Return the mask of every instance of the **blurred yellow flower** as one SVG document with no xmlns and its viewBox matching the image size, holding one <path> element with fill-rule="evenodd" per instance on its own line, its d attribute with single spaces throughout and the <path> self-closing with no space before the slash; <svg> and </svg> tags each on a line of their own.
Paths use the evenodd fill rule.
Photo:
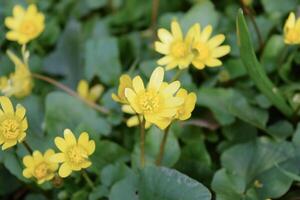
<svg viewBox="0 0 300 200">
<path fill-rule="evenodd" d="M 13 11 L 13 16 L 11 17 L 6 17 L 5 20 L 5 24 L 10 30 L 11 31 L 7 32 L 6 37 L 8 40 L 15 41 L 22 45 L 25 44 L 31 40 L 35 39 L 37 37 L 43 32 L 44 28 L 44 22 L 45 18 L 43 14 L 39 12 L 38 11 L 36 5 L 32 4 L 28 6 L 27 10 L 26 10 L 22 7 L 19 5 L 14 6 Z"/>
<path fill-rule="evenodd" d="M 7 77 L 3 76 L 1 77 L 0 78 L 0 90 L 5 89 L 3 88 L 7 87 L 8 83 L 8 81 Z"/>
<path fill-rule="evenodd" d="M 0 99 L 0 103 L 2 108 L 0 110 L 0 145 L 2 145 L 2 150 L 4 150 L 13 146 L 17 144 L 17 142 L 22 142 L 25 137 L 26 137 L 26 133 L 25 131 L 27 130 L 28 126 L 27 120 L 25 116 L 26 110 L 22 105 L 18 104 L 16 107 L 16 111 L 15 112 L 12 104 L 9 98 L 5 96 L 1 96 Z"/>
<path fill-rule="evenodd" d="M 23 163 L 26 167 L 23 171 L 23 176 L 29 179 L 33 177 L 35 178 L 38 184 L 41 184 L 52 179 L 54 176 L 58 168 L 58 164 L 50 161 L 51 156 L 55 154 L 54 150 L 50 149 L 48 149 L 44 154 L 44 156 L 41 152 L 37 151 L 34 151 L 32 155 L 28 155 L 23 158 Z"/>
<path fill-rule="evenodd" d="M 122 107 L 122 111 L 128 114 L 135 115 L 131 117 L 126 121 L 127 126 L 130 127 L 138 126 L 139 125 L 141 120 L 142 120 L 142 116 L 138 116 L 135 112 L 131 107 L 130 105 L 123 105 Z M 147 122 L 145 124 L 145 128 L 148 129 L 151 125 L 151 123 Z"/>
<path fill-rule="evenodd" d="M 295 14 L 292 12 L 290 12 L 289 16 L 285 23 L 284 28 L 284 42 L 287 44 L 292 44 L 290 45 L 296 44 L 300 44 L 300 18 L 296 18 Z"/>
<path fill-rule="evenodd" d="M 31 73 L 27 64 L 27 58 L 24 62 L 15 55 L 15 54 L 10 51 L 6 51 L 9 57 L 14 64 L 15 65 L 15 69 L 14 73 L 11 73 L 6 83 L 4 78 L 2 87 L 0 87 L 2 93 L 6 95 L 7 96 L 14 96 L 18 98 L 21 98 L 27 96 L 31 93 L 33 86 L 33 81 L 31 75 Z"/>
<path fill-rule="evenodd" d="M 192 92 L 188 94 L 188 92 L 184 89 L 180 88 L 178 92 L 177 91 L 176 97 L 179 97 L 184 99 L 184 103 L 181 105 L 177 111 L 176 118 L 180 120 L 186 120 L 190 118 L 191 116 L 192 111 L 194 110 L 197 98 L 196 94 Z"/>
<path fill-rule="evenodd" d="M 63 177 L 63 178 L 68 176 L 74 171 L 79 171 L 82 169 L 88 168 L 92 164 L 88 157 L 93 154 L 95 150 L 95 143 L 93 140 L 89 140 L 89 136 L 88 133 L 84 132 L 80 134 L 78 141 L 76 139 L 74 135 L 70 129 L 64 129 L 64 138 L 60 137 L 55 137 L 55 143 L 57 147 L 62 153 L 57 153 L 51 157 L 51 161 L 58 163 L 63 163 L 59 169 L 59 176 Z"/>
<path fill-rule="evenodd" d="M 125 96 L 125 88 L 132 88 L 132 81 L 130 76 L 126 74 L 125 74 L 121 75 L 121 76 L 119 80 L 118 94 L 116 95 L 114 92 L 112 95 L 112 99 L 117 102 L 125 104 L 129 103 L 128 102 Z"/>
<path fill-rule="evenodd" d="M 195 32 L 195 36 L 192 47 L 195 55 L 193 60 L 192 63 L 197 69 L 202 69 L 206 66 L 211 67 L 216 67 L 222 65 L 222 63 L 218 58 L 224 56 L 230 52 L 230 46 L 228 45 L 221 45 L 224 41 L 225 40 L 225 36 L 223 34 L 219 34 L 215 36 L 210 39 L 211 35 L 213 29 L 211 25 L 206 26 L 203 30 L 201 33 L 201 31 L 200 24 L 196 24 L 194 32 Z"/>
<path fill-rule="evenodd" d="M 150 78 L 150 81 L 145 89 L 144 84 L 140 76 L 136 76 L 132 81 L 133 88 L 125 88 L 125 95 L 129 103 L 129 104 L 136 113 L 144 117 L 147 122 L 152 123 L 156 125 L 161 129 L 165 129 L 171 122 L 173 117 L 176 115 L 178 107 L 183 104 L 183 98 L 175 97 L 174 95 L 180 87 L 180 81 L 175 81 L 169 84 L 165 87 L 161 87 L 163 82 L 164 74 L 164 69 L 161 67 L 157 67 L 153 72 Z"/>
<path fill-rule="evenodd" d="M 180 70 L 186 68 L 190 65 L 193 58 L 193 54 L 191 50 L 194 33 L 194 26 L 190 28 L 186 36 L 184 37 L 180 26 L 178 22 L 175 20 L 171 22 L 171 34 L 168 30 L 161 28 L 158 31 L 158 37 L 160 41 L 155 42 L 155 50 L 165 56 L 158 60 L 158 65 L 166 66 L 166 70 L 172 69 L 178 66 Z"/>
<path fill-rule="evenodd" d="M 89 85 L 87 81 L 85 80 L 81 80 L 78 85 L 77 88 L 77 92 L 79 96 L 89 101 L 96 102 L 102 94 L 104 90 L 104 88 L 101 84 L 97 84 L 89 88 Z"/>
</svg>

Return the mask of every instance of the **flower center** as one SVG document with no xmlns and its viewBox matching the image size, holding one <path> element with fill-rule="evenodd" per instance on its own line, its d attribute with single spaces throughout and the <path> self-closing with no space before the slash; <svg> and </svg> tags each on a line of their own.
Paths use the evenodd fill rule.
<svg viewBox="0 0 300 200">
<path fill-rule="evenodd" d="M 16 139 L 19 135 L 20 131 L 19 128 L 19 124 L 16 120 L 10 119 L 5 119 L 0 125 L 0 132 L 6 140 L 7 139 Z"/>
<path fill-rule="evenodd" d="M 34 23 L 30 20 L 25 20 L 21 23 L 20 28 L 20 32 L 24 34 L 32 36 L 33 35 L 36 33 L 36 27 Z"/>
<path fill-rule="evenodd" d="M 188 49 L 187 45 L 184 42 L 180 41 L 176 41 L 178 42 L 174 42 L 171 46 L 171 47 L 170 51 L 173 56 L 177 58 L 181 58 L 185 57 L 188 53 Z"/>
<path fill-rule="evenodd" d="M 211 53 L 209 48 L 206 44 L 201 42 L 197 42 L 194 46 L 194 50 L 193 48 L 196 58 L 200 60 L 204 60 L 208 58 L 209 57 Z"/>
<path fill-rule="evenodd" d="M 148 91 L 140 95 L 139 102 L 140 106 L 143 111 L 143 112 L 148 113 L 154 113 L 159 111 L 160 100 L 159 95 L 155 92 L 152 91 Z"/>
<path fill-rule="evenodd" d="M 78 145 L 74 145 L 74 146 L 70 148 L 67 152 L 67 155 L 70 161 L 71 162 L 75 164 L 79 164 L 85 161 L 88 156 L 86 151 L 80 146 Z"/>
<path fill-rule="evenodd" d="M 34 171 L 34 175 L 37 179 L 41 179 L 46 177 L 48 174 L 48 168 L 46 163 L 44 162 L 43 162 L 37 166 Z"/>
</svg>

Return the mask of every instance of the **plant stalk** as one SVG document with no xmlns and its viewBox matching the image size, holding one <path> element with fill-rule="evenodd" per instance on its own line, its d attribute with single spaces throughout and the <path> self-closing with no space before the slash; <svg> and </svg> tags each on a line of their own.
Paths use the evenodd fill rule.
<svg viewBox="0 0 300 200">
<path fill-rule="evenodd" d="M 166 144 L 169 131 L 170 126 L 168 127 L 164 130 L 164 133 L 163 138 L 160 145 L 160 150 L 158 156 L 156 160 L 156 165 L 159 166 L 160 166 L 164 156 L 164 153 Z"/>
</svg>

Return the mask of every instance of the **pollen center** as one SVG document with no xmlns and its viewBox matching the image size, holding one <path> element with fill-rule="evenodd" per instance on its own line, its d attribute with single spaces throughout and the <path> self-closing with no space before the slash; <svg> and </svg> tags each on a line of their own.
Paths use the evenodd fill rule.
<svg viewBox="0 0 300 200">
<path fill-rule="evenodd" d="M 88 156 L 86 150 L 81 147 L 82 146 L 76 145 L 72 147 L 68 150 L 67 154 L 70 161 L 71 162 L 75 164 L 79 164 L 85 161 Z"/>
<path fill-rule="evenodd" d="M 33 36 L 31 35 L 35 35 L 36 31 L 36 27 L 34 23 L 30 20 L 26 20 L 22 22 L 20 26 L 20 32 L 26 35 Z"/>
<path fill-rule="evenodd" d="M 3 121 L 2 122 L 0 125 L 0 134 L 6 139 L 16 139 L 19 135 L 20 130 L 19 129 L 19 123 L 15 120 L 11 119 L 7 119 Z"/>
<path fill-rule="evenodd" d="M 34 175 L 37 179 L 41 179 L 46 177 L 48 174 L 48 167 L 46 163 L 43 162 L 37 166 L 34 171 Z"/>
<path fill-rule="evenodd" d="M 187 45 L 184 42 L 180 41 L 176 41 L 178 42 L 174 42 L 171 46 L 171 50 L 170 48 L 171 55 L 172 55 L 177 58 L 181 58 L 185 57 L 188 53 L 188 49 Z"/>
<path fill-rule="evenodd" d="M 194 53 L 197 55 L 195 55 L 197 59 L 202 60 L 203 60 L 207 59 L 210 55 L 211 53 L 209 48 L 206 44 L 199 42 L 197 42 L 194 46 Z"/>
<path fill-rule="evenodd" d="M 142 94 L 141 95 L 139 99 L 139 103 L 142 110 L 146 113 L 154 113 L 159 111 L 160 99 L 159 95 L 155 92 L 149 91 Z"/>
</svg>

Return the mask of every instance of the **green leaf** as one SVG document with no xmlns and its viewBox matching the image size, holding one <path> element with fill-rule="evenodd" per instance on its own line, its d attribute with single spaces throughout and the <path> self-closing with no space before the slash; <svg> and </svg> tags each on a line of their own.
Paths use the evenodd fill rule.
<svg viewBox="0 0 300 200">
<path fill-rule="evenodd" d="M 232 89 L 210 88 L 201 88 L 198 93 L 198 104 L 207 107 L 211 109 L 217 119 L 222 125 L 226 125 L 230 124 L 234 122 L 234 117 L 237 117 L 244 121 L 264 130 L 266 123 L 268 119 L 268 113 L 262 109 L 249 105 L 246 98 L 240 93 Z"/>
<path fill-rule="evenodd" d="M 227 150 L 222 154 L 221 158 L 223 169 L 216 173 L 213 180 L 212 185 L 213 190 L 217 193 L 217 199 L 230 200 L 235 196 L 240 196 L 234 199 L 241 199 L 245 195 L 251 196 L 253 192 L 257 195 L 257 199 L 278 198 L 288 191 L 293 181 L 293 180 L 283 174 L 281 174 L 275 164 L 277 164 L 294 172 L 299 172 L 293 160 L 295 157 L 295 149 L 292 144 L 284 141 L 276 142 L 266 138 L 260 138 L 260 139 L 243 144 L 238 144 Z"/>
<path fill-rule="evenodd" d="M 87 41 L 85 47 L 86 51 L 85 56 L 85 74 L 90 81 L 94 76 L 98 76 L 104 83 L 110 85 L 114 85 L 118 83 L 118 80 L 121 73 L 121 65 L 119 59 L 119 54 L 117 40 L 116 38 L 99 38 L 95 39 L 91 39 Z"/>
<path fill-rule="evenodd" d="M 175 170 L 162 167 L 157 167 L 151 166 L 153 167 L 147 167 L 142 170 L 140 177 L 138 187 L 139 193 L 139 198 L 145 200 L 193 200 L 197 199 L 206 200 L 211 200 L 211 195 L 208 189 L 200 183 L 185 175 Z"/>
<path fill-rule="evenodd" d="M 292 135 L 294 130 L 293 129 L 293 125 L 289 122 L 285 120 L 281 120 L 273 124 L 268 127 L 268 133 L 274 137 L 280 139 L 285 139 Z"/>
<path fill-rule="evenodd" d="M 183 30 L 187 31 L 190 27 L 196 23 L 200 23 L 201 27 L 204 27 L 208 25 L 213 25 L 211 26 L 216 27 L 218 24 L 219 19 L 219 15 L 217 11 L 216 11 L 212 2 L 208 1 L 204 1 L 200 3 L 199 3 L 194 6 L 181 18 L 180 23 L 182 26 Z"/>
<path fill-rule="evenodd" d="M 287 104 L 285 99 L 278 89 L 267 76 L 266 73 L 261 65 L 258 61 L 255 54 L 250 37 L 249 31 L 242 11 L 240 10 L 238 14 L 237 21 L 237 29 L 239 38 L 240 52 L 242 60 L 251 78 L 254 82 L 257 87 L 270 101 L 271 103 L 285 115 L 288 117 L 292 116 L 293 111 L 289 105 Z"/>
<path fill-rule="evenodd" d="M 64 129 L 68 128 L 76 132 L 78 135 L 80 131 L 87 131 L 93 139 L 99 138 L 100 135 L 108 135 L 111 130 L 111 126 L 104 118 L 100 117 L 96 111 L 89 107 L 79 100 L 67 94 L 60 92 L 52 92 L 47 95 L 46 102 L 45 121 L 46 125 L 46 129 L 49 135 L 54 137 L 55 136 L 62 135 Z"/>
<path fill-rule="evenodd" d="M 129 152 L 126 149 L 119 145 L 113 142 L 106 140 L 102 140 L 104 141 L 96 141 L 96 149 L 95 153 L 91 156 L 91 160 L 93 164 L 89 169 L 96 173 L 100 175 L 101 173 L 101 169 L 107 165 L 110 164 L 118 163 L 122 163 L 126 162 L 130 160 Z"/>
<path fill-rule="evenodd" d="M 110 187 L 114 184 L 127 176 L 128 176 L 132 175 L 132 171 L 123 163 L 116 163 L 118 164 L 110 165 L 106 166 L 101 172 L 101 180 L 102 184 L 106 186 L 106 187 Z"/>
<path fill-rule="evenodd" d="M 50 54 L 48 56 L 44 61 L 44 70 L 48 73 L 55 75 L 60 75 L 65 76 L 65 81 L 68 85 L 73 87 L 77 86 L 78 81 L 82 78 L 83 69 L 82 67 L 83 63 L 82 54 L 82 48 L 81 43 L 82 41 L 81 26 L 79 22 L 71 20 L 67 25 L 58 42 L 54 51 Z"/>
<path fill-rule="evenodd" d="M 278 15 L 282 15 L 287 13 L 295 9 L 296 6 L 297 8 L 298 1 L 296 0 L 288 0 L 290 1 L 282 0 L 275 0 L 277 1 L 269 0 L 261 0 L 263 6 L 266 12 L 270 13 L 268 14 Z"/>
</svg>

